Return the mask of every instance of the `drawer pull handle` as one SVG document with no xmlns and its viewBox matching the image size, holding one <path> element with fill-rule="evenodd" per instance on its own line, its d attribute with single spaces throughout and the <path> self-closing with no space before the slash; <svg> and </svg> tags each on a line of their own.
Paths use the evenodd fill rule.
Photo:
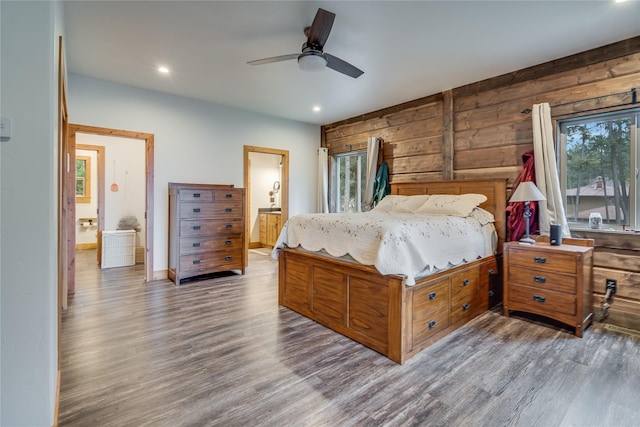
<svg viewBox="0 0 640 427">
<path fill-rule="evenodd" d="M 492 290 L 489 290 L 488 295 L 489 293 L 489 297 L 493 297 L 495 294 L 496 293 Z"/>
<path fill-rule="evenodd" d="M 467 311 L 469 308 L 469 304 L 467 303 L 463 304 L 462 307 L 463 311 Z"/>
<path fill-rule="evenodd" d="M 431 329 L 435 327 L 436 325 L 436 321 L 434 320 L 432 320 L 428 322 L 428 326 L 430 330 Z"/>
<path fill-rule="evenodd" d="M 227 245 L 231 245 L 232 241 L 230 240 L 226 240 L 225 243 Z"/>
<path fill-rule="evenodd" d="M 194 208 L 193 211 L 194 213 L 198 213 L 202 210 L 199 208 Z"/>
<path fill-rule="evenodd" d="M 200 243 L 198 241 L 197 243 L 193 243 L 192 246 L 193 247 L 200 247 Z"/>
<path fill-rule="evenodd" d="M 535 295 L 533 296 L 533 300 L 537 302 L 544 303 L 546 300 L 547 299 L 543 296 Z"/>
<path fill-rule="evenodd" d="M 201 228 L 201 226 L 197 225 L 192 227 L 194 231 L 195 230 L 200 230 Z"/>
<path fill-rule="evenodd" d="M 429 300 L 433 300 L 435 299 L 437 294 L 435 293 L 437 292 L 431 292 L 429 295 Z"/>
<path fill-rule="evenodd" d="M 495 275 L 495 273 L 494 269 L 489 269 L 488 272 L 489 276 L 491 276 Z"/>
<path fill-rule="evenodd" d="M 543 264 L 546 263 L 546 258 L 537 256 L 533 258 L 535 263 L 539 263 Z"/>
<path fill-rule="evenodd" d="M 226 228 L 229 229 L 230 229 L 234 226 L 231 224 L 226 224 Z"/>
<path fill-rule="evenodd" d="M 534 276 L 534 281 L 538 283 L 546 283 L 546 278 L 541 276 Z"/>
<path fill-rule="evenodd" d="M 225 260 L 230 261 L 232 258 L 232 256 L 225 256 Z"/>
<path fill-rule="evenodd" d="M 228 213 L 232 212 L 232 208 L 227 208 L 224 210 Z"/>
<path fill-rule="evenodd" d="M 201 196 L 201 194 L 199 193 L 194 193 L 193 196 L 195 198 L 200 198 Z"/>
<path fill-rule="evenodd" d="M 227 198 L 231 198 L 234 196 L 230 193 L 228 193 L 224 196 Z"/>
<path fill-rule="evenodd" d="M 463 283 L 463 286 L 467 286 L 469 283 L 469 279 L 464 279 L 462 283 Z"/>
<path fill-rule="evenodd" d="M 194 265 L 199 264 L 200 264 L 200 260 L 199 259 L 197 260 L 193 260 L 192 262 Z"/>
</svg>

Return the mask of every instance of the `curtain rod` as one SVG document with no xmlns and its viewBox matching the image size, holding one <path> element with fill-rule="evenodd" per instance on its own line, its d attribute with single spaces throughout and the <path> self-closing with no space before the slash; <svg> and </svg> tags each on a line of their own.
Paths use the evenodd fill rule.
<svg viewBox="0 0 640 427">
<path fill-rule="evenodd" d="M 555 108 L 564 106 L 574 104 L 578 102 L 583 102 L 601 99 L 614 96 L 624 95 L 630 92 L 631 96 L 631 102 L 615 105 L 616 106 L 633 105 L 638 103 L 637 96 L 637 92 L 636 88 L 632 88 L 628 91 L 627 91 L 595 97 L 568 102 L 560 104 L 552 105 L 551 108 Z M 521 111 L 521 114 L 528 114 L 532 112 L 532 110 L 528 108 Z M 608 107 L 603 107 L 587 110 L 582 111 L 584 112 L 598 110 L 604 108 L 610 108 Z"/>
</svg>

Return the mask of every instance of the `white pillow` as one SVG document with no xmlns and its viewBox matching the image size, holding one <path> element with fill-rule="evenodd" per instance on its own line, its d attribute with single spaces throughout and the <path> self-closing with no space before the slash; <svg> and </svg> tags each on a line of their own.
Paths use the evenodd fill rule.
<svg viewBox="0 0 640 427">
<path fill-rule="evenodd" d="M 376 212 L 399 213 L 413 213 L 427 201 L 429 197 L 428 195 L 415 195 L 411 196 L 403 195 L 387 195 L 371 210 Z"/>
<path fill-rule="evenodd" d="M 474 208 L 487 200 L 486 195 L 471 193 L 459 195 L 430 195 L 426 202 L 416 211 L 419 213 L 437 215 L 448 215 L 466 217 L 470 215 Z"/>
</svg>

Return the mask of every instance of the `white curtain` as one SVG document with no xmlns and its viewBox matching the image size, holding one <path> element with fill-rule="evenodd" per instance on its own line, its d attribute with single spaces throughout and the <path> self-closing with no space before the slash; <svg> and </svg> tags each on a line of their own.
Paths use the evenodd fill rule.
<svg viewBox="0 0 640 427">
<path fill-rule="evenodd" d="M 328 198 L 328 148 L 318 148 L 318 169 L 317 186 L 318 184 L 317 193 L 317 211 L 320 213 L 329 213 Z"/>
<path fill-rule="evenodd" d="M 373 196 L 374 184 L 376 176 L 377 164 L 380 142 L 380 138 L 376 137 L 369 137 L 367 145 L 367 158 L 366 181 L 363 204 L 363 211 L 368 211 L 371 207 Z"/>
<path fill-rule="evenodd" d="M 553 131 L 549 103 L 534 104 L 532 113 L 533 129 L 534 160 L 535 164 L 536 184 L 547 200 L 538 202 L 539 228 L 541 234 L 549 234 L 551 223 L 562 225 L 563 236 L 570 237 L 570 232 L 566 218 L 560 186 L 553 137 Z"/>
</svg>

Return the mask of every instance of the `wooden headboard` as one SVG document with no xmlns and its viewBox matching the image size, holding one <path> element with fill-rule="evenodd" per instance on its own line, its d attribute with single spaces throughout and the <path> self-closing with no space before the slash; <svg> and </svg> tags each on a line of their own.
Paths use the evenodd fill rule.
<svg viewBox="0 0 640 427">
<path fill-rule="evenodd" d="M 498 236 L 498 245 L 497 250 L 500 254 L 506 238 L 506 180 L 476 180 L 474 181 L 451 181 L 429 182 L 419 182 L 397 183 L 391 184 L 391 194 L 404 195 L 439 194 L 454 194 L 477 193 L 487 195 L 487 201 L 480 205 L 480 207 L 492 213 L 495 218 L 495 225 Z"/>
</svg>

